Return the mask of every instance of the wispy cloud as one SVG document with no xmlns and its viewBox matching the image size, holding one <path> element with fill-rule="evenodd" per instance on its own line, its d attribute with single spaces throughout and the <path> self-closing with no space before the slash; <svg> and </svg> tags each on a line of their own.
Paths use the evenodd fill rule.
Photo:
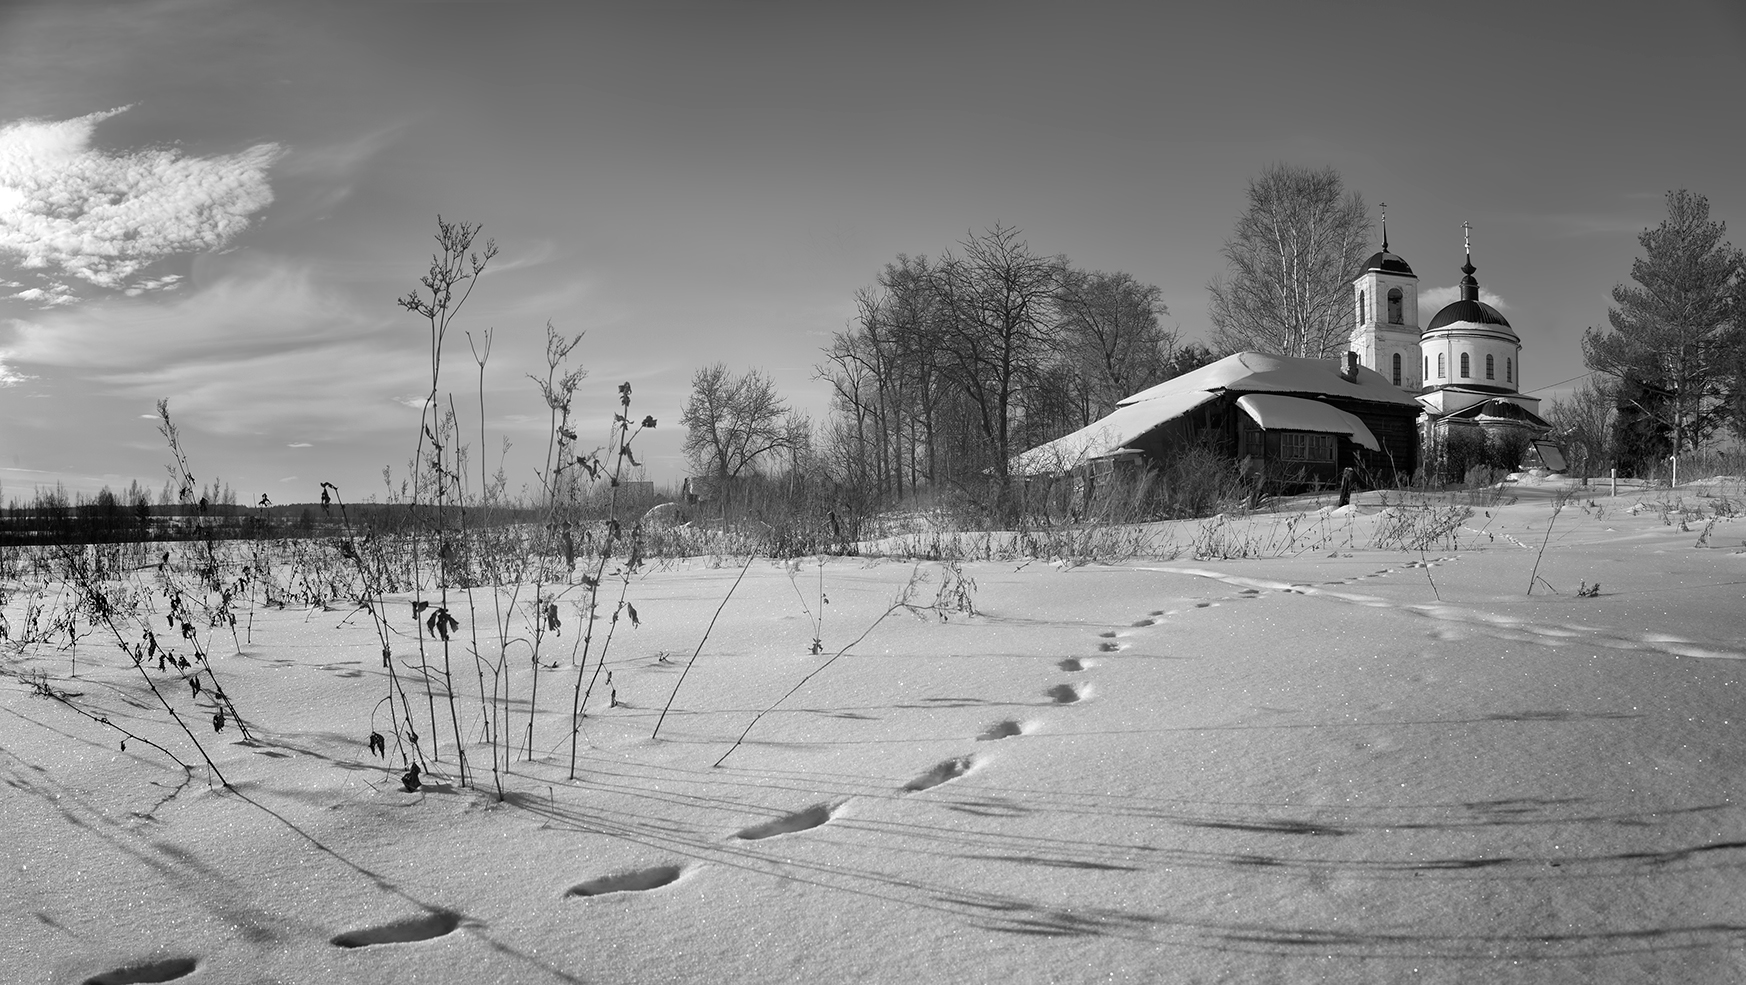
<svg viewBox="0 0 1746 985">
<path fill-rule="evenodd" d="M 112 154 L 91 146 L 96 125 L 130 108 L 123 107 L 62 121 L 22 120 L 0 127 L 0 253 L 13 254 L 24 269 L 59 272 L 103 288 L 139 293 L 175 286 L 174 277 L 128 283 L 143 267 L 167 256 L 220 249 L 250 224 L 250 217 L 274 200 L 266 172 L 282 152 L 277 144 L 263 142 L 237 154 L 206 157 L 186 156 L 171 146 Z M 71 292 L 49 289 L 39 297 L 21 298 L 50 304 Z"/>
<path fill-rule="evenodd" d="M 169 395 L 186 418 L 199 417 L 203 428 L 220 433 L 286 433 L 305 435 L 313 442 L 327 434 L 398 425 L 402 416 L 382 409 L 384 398 L 413 389 L 421 377 L 393 311 L 367 311 L 345 294 L 321 283 L 305 264 L 255 256 L 235 262 L 210 284 L 154 302 L 111 296 L 71 309 L 58 309 L 0 324 L 0 360 L 19 370 L 95 381 L 107 394 L 148 403 Z"/>
<path fill-rule="evenodd" d="M 1542 215 L 1535 223 L 1552 235 L 1561 238 L 1579 238 L 1597 236 L 1615 237 L 1622 235 L 1635 236 L 1658 221 L 1649 217 L 1654 214 L 1648 209 L 1636 214 L 1623 212 L 1603 213 L 1563 213 Z M 1663 196 L 1658 193 L 1652 197 L 1658 200 Z M 1627 199 L 1641 197 L 1626 194 Z"/>
<path fill-rule="evenodd" d="M 304 448 L 313 447 L 312 443 L 306 442 L 295 442 L 291 443 L 288 443 L 287 447 L 294 448 Z"/>
<path fill-rule="evenodd" d="M 1459 299 L 1461 295 L 1458 284 L 1444 287 L 1435 287 L 1421 290 L 1419 294 L 1419 306 L 1422 323 L 1427 324 L 1432 316 L 1443 307 Z M 1504 299 L 1481 286 L 1480 291 L 1480 300 L 1502 311 L 1510 311 L 1510 306 Z"/>
<path fill-rule="evenodd" d="M 30 379 L 35 378 L 17 372 L 6 365 L 5 361 L 0 361 L 0 387 L 10 387 Z"/>
</svg>

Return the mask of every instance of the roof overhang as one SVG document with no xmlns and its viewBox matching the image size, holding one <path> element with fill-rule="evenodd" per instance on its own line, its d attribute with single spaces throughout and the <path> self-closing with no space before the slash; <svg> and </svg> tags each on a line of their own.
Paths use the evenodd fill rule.
<svg viewBox="0 0 1746 985">
<path fill-rule="evenodd" d="M 1373 451 L 1380 451 L 1380 444 L 1365 423 L 1353 414 L 1319 401 L 1304 398 L 1271 394 L 1245 394 L 1238 398 L 1237 405 L 1264 430 L 1292 430 L 1344 434 L 1357 443 Z"/>
</svg>

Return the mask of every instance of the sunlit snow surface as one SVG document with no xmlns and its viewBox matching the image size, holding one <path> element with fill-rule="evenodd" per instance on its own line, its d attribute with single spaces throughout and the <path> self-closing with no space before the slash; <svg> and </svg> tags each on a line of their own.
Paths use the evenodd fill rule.
<svg viewBox="0 0 1746 985">
<path fill-rule="evenodd" d="M 1383 514 L 1368 493 L 1357 510 L 1305 512 L 1284 540 L 1279 513 L 1227 523 L 1280 556 L 1259 559 L 1153 558 L 1107 565 L 1015 560 L 966 563 L 977 612 L 941 619 L 899 612 L 758 722 L 743 745 L 713 767 L 755 716 L 869 627 L 913 576 L 926 603 L 943 576 L 938 562 L 833 558 L 823 561 L 823 624 L 816 631 L 820 562 L 753 562 L 678 692 L 657 739 L 650 733 L 739 565 L 705 558 L 654 565 L 629 588 L 643 625 L 619 627 L 608 656 L 620 707 L 594 696 L 580 736 L 580 781 L 567 781 L 574 619 L 542 646 L 561 666 L 541 673 L 532 762 L 518 756 L 499 803 L 488 772 L 461 788 L 442 694 L 437 756 L 416 794 L 365 745 L 372 728 L 388 732 L 379 646 L 364 614 L 337 610 L 258 610 L 241 652 L 215 636 L 215 668 L 259 740 L 200 732 L 234 790 L 188 780 L 165 758 L 35 695 L 13 673 L 0 679 L 0 981 L 11 982 L 1212 982 L 1717 982 L 1746 980 L 1746 774 L 1741 709 L 1746 636 L 1746 519 L 1686 520 L 1663 507 L 1674 499 L 1708 515 L 1738 484 L 1623 495 L 1580 489 L 1548 529 L 1556 486 L 1512 488 L 1516 504 L 1476 510 L 1453 536 L 1421 551 L 1373 547 Z M 198 762 L 119 652 L 92 636 L 71 679 L 70 652 L 48 648 L 11 661 L 8 671 L 44 670 L 90 707 Z M 459 711 L 476 770 L 487 764 L 473 661 L 455 650 Z M 514 662 L 510 735 L 525 743 L 530 675 L 524 657 Z M 417 662 L 411 607 L 396 604 L 398 658 Z M 414 712 L 428 745 L 429 709 L 418 687 Z M 1166 533 L 1186 549 L 1205 520 Z"/>
</svg>

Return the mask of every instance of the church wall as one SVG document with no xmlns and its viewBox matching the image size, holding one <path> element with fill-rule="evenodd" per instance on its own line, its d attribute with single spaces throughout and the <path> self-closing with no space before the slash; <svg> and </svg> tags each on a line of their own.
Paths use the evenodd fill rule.
<svg viewBox="0 0 1746 985">
<path fill-rule="evenodd" d="M 1423 358 L 1428 359 L 1428 371 L 1424 379 L 1427 386 L 1452 385 L 1477 385 L 1498 387 L 1514 391 L 1520 388 L 1520 345 L 1500 339 L 1492 334 L 1454 332 L 1447 333 L 1439 332 L 1421 342 Z M 1470 357 L 1470 376 L 1460 377 L 1460 356 L 1464 352 Z M 1485 358 L 1488 354 L 1494 357 L 1495 378 L 1485 378 Z M 1445 371 L 1443 377 L 1437 374 L 1437 357 L 1443 354 Z M 1512 360 L 1507 366 L 1510 371 L 1506 378 L 1506 360 Z"/>
<path fill-rule="evenodd" d="M 1399 354 L 1402 358 L 1402 377 L 1400 385 L 1403 390 L 1416 391 L 1424 385 L 1419 347 L 1418 295 L 1416 279 L 1371 270 L 1361 274 L 1353 283 L 1354 324 L 1349 347 L 1359 354 L 1361 364 L 1392 380 L 1392 355 Z M 1393 289 L 1401 290 L 1401 322 L 1396 324 L 1388 322 L 1388 292 Z"/>
</svg>

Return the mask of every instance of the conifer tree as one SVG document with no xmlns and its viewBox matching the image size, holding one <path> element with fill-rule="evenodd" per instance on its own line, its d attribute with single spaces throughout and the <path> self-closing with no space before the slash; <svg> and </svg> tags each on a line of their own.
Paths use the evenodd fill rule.
<svg viewBox="0 0 1746 985">
<path fill-rule="evenodd" d="M 1620 381 L 1621 410 L 1633 418 L 1650 424 L 1675 455 L 1699 446 L 1727 421 L 1740 379 L 1737 369 L 1743 339 L 1737 310 L 1744 255 L 1724 239 L 1725 224 L 1712 220 L 1706 197 L 1683 189 L 1667 192 L 1667 219 L 1638 236 L 1645 253 L 1632 263 L 1632 285 L 1619 284 L 1611 293 L 1616 306 L 1608 309 L 1612 331 L 1587 330 L 1582 344 L 1587 367 Z"/>
</svg>

